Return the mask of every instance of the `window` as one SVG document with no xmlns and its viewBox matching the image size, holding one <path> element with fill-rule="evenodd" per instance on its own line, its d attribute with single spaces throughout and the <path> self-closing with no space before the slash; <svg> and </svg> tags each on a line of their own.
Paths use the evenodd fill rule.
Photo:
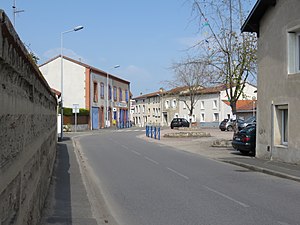
<svg viewBox="0 0 300 225">
<path fill-rule="evenodd" d="M 213 109 L 217 109 L 217 100 L 213 100 Z"/>
<path fill-rule="evenodd" d="M 196 122 L 196 115 L 193 114 L 192 117 L 192 122 Z"/>
<path fill-rule="evenodd" d="M 288 121 L 288 105 L 278 105 L 275 107 L 276 111 L 276 123 L 274 127 L 275 131 L 275 135 L 274 140 L 275 144 L 284 145 L 288 145 L 288 126 L 289 128 Z"/>
<path fill-rule="evenodd" d="M 165 103 L 165 108 L 168 109 L 169 107 L 169 100 L 166 100 Z"/>
<path fill-rule="evenodd" d="M 288 109 L 283 109 L 282 112 L 282 127 L 281 131 L 282 141 L 283 144 L 287 144 L 288 142 Z"/>
<path fill-rule="evenodd" d="M 119 88 L 119 100 L 120 102 L 123 101 L 122 90 L 123 89 Z"/>
<path fill-rule="evenodd" d="M 125 101 L 128 102 L 129 101 L 129 97 L 128 90 L 125 90 Z"/>
<path fill-rule="evenodd" d="M 201 122 L 205 122 L 205 114 L 203 113 L 201 113 Z"/>
<path fill-rule="evenodd" d="M 99 83 L 95 82 L 93 84 L 93 93 L 94 91 L 93 96 L 93 102 L 97 103 L 98 101 L 98 84 Z"/>
<path fill-rule="evenodd" d="M 288 73 L 291 74 L 296 73 L 300 73 L 300 28 L 297 29 L 289 32 L 288 33 Z"/>
<path fill-rule="evenodd" d="M 113 87 L 113 95 L 114 101 L 117 101 L 117 88 L 115 87 Z"/>
<path fill-rule="evenodd" d="M 177 103 L 175 98 L 174 100 L 173 98 L 172 103 L 172 108 L 176 108 Z"/>
<path fill-rule="evenodd" d="M 145 105 L 143 105 L 142 108 L 142 112 L 145 113 Z"/>
<path fill-rule="evenodd" d="M 215 121 L 219 121 L 219 113 L 214 113 L 213 121 L 214 120 Z"/>
<path fill-rule="evenodd" d="M 201 109 L 204 109 L 205 103 L 204 105 L 204 101 L 201 101 L 200 105 Z"/>
<path fill-rule="evenodd" d="M 100 85 L 100 96 L 103 100 L 104 98 L 104 83 L 101 82 Z"/>
<path fill-rule="evenodd" d="M 109 85 L 108 88 L 108 92 L 109 90 L 108 95 L 109 100 L 111 100 L 112 96 L 111 90 L 112 92 L 111 87 L 111 85 Z"/>
</svg>

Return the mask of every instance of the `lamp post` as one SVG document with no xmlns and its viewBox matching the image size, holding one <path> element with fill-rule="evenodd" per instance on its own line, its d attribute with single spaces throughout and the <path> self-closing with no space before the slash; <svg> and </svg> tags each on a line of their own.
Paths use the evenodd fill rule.
<svg viewBox="0 0 300 225">
<path fill-rule="evenodd" d="M 82 27 L 84 26 L 78 26 L 74 28 L 73 29 L 62 32 L 61 33 L 61 134 L 60 139 L 62 142 L 63 138 L 63 35 L 67 33 L 78 31 L 84 28 Z"/>
<path fill-rule="evenodd" d="M 108 106 L 109 100 L 109 75 L 107 71 L 106 76 L 107 74 L 106 79 L 106 91 L 107 89 L 106 96 L 106 125 L 105 123 L 107 129 L 108 126 L 109 128 L 109 110 L 108 112 L 109 104 Z M 111 69 L 115 69 L 120 67 L 120 65 L 116 65 L 110 68 Z"/>
</svg>

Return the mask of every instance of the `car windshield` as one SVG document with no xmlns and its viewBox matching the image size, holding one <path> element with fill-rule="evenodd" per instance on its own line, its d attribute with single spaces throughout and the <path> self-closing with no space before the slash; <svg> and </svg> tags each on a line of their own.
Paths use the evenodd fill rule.
<svg viewBox="0 0 300 225">
<path fill-rule="evenodd" d="M 254 121 L 255 119 L 255 117 L 251 117 L 247 119 L 246 118 L 245 123 L 250 123 Z"/>
<path fill-rule="evenodd" d="M 244 129 L 246 133 L 251 133 L 255 131 L 256 127 L 257 126 L 250 126 Z"/>
</svg>

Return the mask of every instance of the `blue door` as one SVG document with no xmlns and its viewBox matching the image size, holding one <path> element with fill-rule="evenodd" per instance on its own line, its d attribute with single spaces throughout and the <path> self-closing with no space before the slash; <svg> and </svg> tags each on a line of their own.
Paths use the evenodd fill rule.
<svg viewBox="0 0 300 225">
<path fill-rule="evenodd" d="M 95 129 L 99 129 L 99 108 L 96 107 L 92 107 L 92 129 L 95 130 Z"/>
</svg>

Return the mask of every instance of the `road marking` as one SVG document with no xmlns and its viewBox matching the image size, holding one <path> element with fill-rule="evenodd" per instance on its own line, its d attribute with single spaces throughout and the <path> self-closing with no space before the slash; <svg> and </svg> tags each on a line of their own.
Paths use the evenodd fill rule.
<svg viewBox="0 0 300 225">
<path fill-rule="evenodd" d="M 291 225 L 289 224 L 284 222 L 278 221 L 277 222 L 281 225 Z"/>
<path fill-rule="evenodd" d="M 238 204 L 246 208 L 249 207 L 250 207 L 250 206 L 235 199 L 231 198 L 231 197 L 216 190 L 208 187 L 208 186 L 203 185 L 203 187 L 210 191 L 219 195 Z"/>
<path fill-rule="evenodd" d="M 160 164 L 158 162 L 146 156 L 144 156 L 144 158 L 153 163 L 157 165 Z"/>
<path fill-rule="evenodd" d="M 129 149 L 127 146 L 123 145 L 120 146 L 124 147 L 122 148 Z"/>
<path fill-rule="evenodd" d="M 131 150 L 131 152 L 137 155 L 141 155 L 142 154 L 133 150 Z"/>
<path fill-rule="evenodd" d="M 180 176 L 186 179 L 187 180 L 189 180 L 189 177 L 186 176 L 177 171 L 172 169 L 168 167 L 166 168 L 171 171 L 179 176 Z"/>
</svg>

